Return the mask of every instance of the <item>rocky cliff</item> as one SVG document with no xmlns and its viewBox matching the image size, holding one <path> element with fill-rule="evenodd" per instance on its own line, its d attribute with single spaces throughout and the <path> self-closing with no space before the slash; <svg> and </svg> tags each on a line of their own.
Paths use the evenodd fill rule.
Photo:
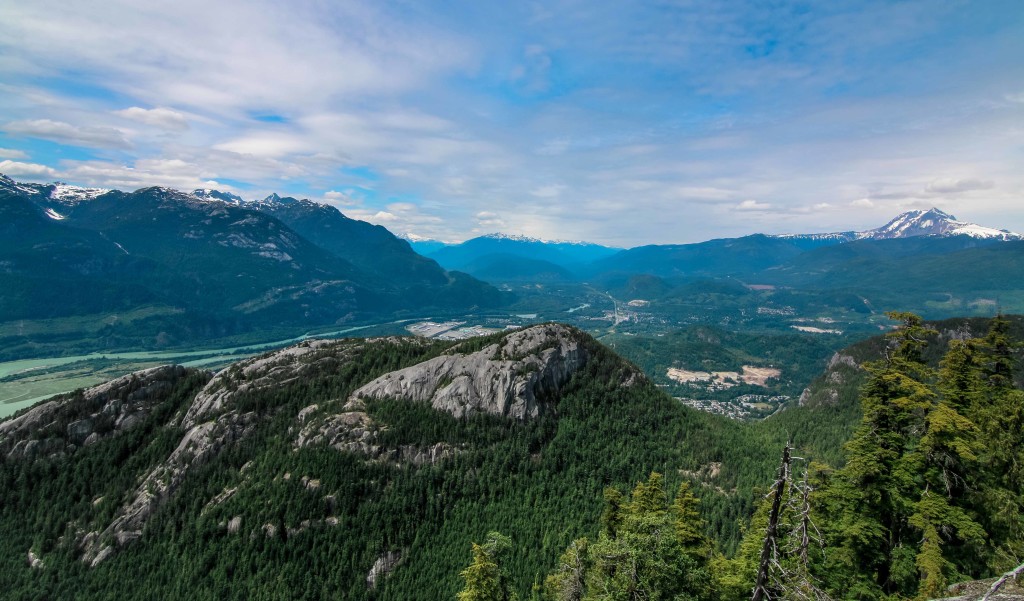
<svg viewBox="0 0 1024 601">
<path fill-rule="evenodd" d="M 317 402 L 278 398 L 278 391 L 340 372 L 368 348 L 413 348 L 428 353 L 429 343 L 423 340 L 393 339 L 370 341 L 308 340 L 294 346 L 237 363 L 214 375 L 164 427 L 180 433 L 179 443 L 169 455 L 146 472 L 109 521 L 81 530 L 76 537 L 83 561 L 95 567 L 140 537 L 151 516 L 173 497 L 189 475 L 227 449 L 250 437 L 261 424 L 285 411 L 295 411 L 290 430 L 294 450 L 323 446 L 360 457 L 366 462 L 418 466 L 437 464 L 459 453 L 460 447 L 443 442 L 392 444 L 381 442 L 379 435 L 389 427 L 368 413 L 365 401 L 387 399 L 424 403 L 459 418 L 478 411 L 523 421 L 544 413 L 575 372 L 585 365 L 588 357 L 578 332 L 562 325 L 543 325 L 511 333 L 477 351 L 464 351 L 465 343 L 410 367 L 383 374 L 358 388 L 346 398 L 322 399 Z M 47 403 L 0 425 L 0 449 L 13 459 L 43 452 L 60 453 L 97 441 L 137 422 L 187 370 L 179 366 L 166 366 L 133 374 L 65 399 Z M 236 492 L 237 486 L 221 499 L 209 499 L 207 506 L 218 505 Z M 55 435 L 39 440 L 38 432 L 51 432 Z"/>
<path fill-rule="evenodd" d="M 200 373 L 180 366 L 162 366 L 136 372 L 83 391 L 67 395 L 35 406 L 13 419 L 0 423 L 0 455 L 12 459 L 69 454 L 81 447 L 94 444 L 107 437 L 115 436 L 142 423 L 156 406 L 165 401 L 180 379 L 191 373 Z"/>
<path fill-rule="evenodd" d="M 480 350 L 464 354 L 456 347 L 449 353 L 408 368 L 389 373 L 356 390 L 352 395 L 353 399 L 401 398 L 414 402 L 428 403 L 436 409 L 461 417 L 472 412 L 483 412 L 521 420 L 537 416 L 547 408 L 543 399 L 556 395 L 576 371 L 586 364 L 587 354 L 572 330 L 561 324 L 531 327 L 514 333 Z"/>
</svg>

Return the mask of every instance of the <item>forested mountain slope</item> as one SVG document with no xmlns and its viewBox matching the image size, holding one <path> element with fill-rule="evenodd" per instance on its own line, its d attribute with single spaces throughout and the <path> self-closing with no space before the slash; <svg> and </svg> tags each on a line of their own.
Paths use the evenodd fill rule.
<svg viewBox="0 0 1024 601">
<path fill-rule="evenodd" d="M 0 216 L 4 217 L 0 247 L 1 323 L 76 318 L 60 325 L 64 337 L 47 336 L 45 328 L 29 326 L 38 335 L 4 337 L 7 352 L 44 353 L 103 339 L 93 347 L 142 346 L 155 348 L 192 343 L 274 327 L 301 328 L 384 318 L 402 311 L 466 311 L 501 303 L 497 289 L 463 274 L 448 273 L 384 229 L 344 217 L 335 209 L 306 202 L 253 205 L 208 194 L 196 195 L 163 188 L 147 188 L 131 192 L 80 189 L 60 184 L 20 184 L 0 175 Z M 121 316 L 143 311 L 148 317 L 129 321 Z M 72 324 L 86 324 L 75 341 Z"/>
<path fill-rule="evenodd" d="M 664 552 L 709 547 L 736 559 L 708 564 L 705 551 L 692 556 L 693 577 L 660 579 L 668 586 L 698 587 L 700 598 L 741 598 L 747 579 L 760 526 L 745 527 L 772 480 L 780 450 L 791 436 L 801 457 L 831 461 L 859 418 L 858 410 L 809 402 L 756 424 L 744 424 L 687 409 L 652 385 L 641 372 L 577 329 L 552 324 L 456 343 L 400 338 L 370 340 L 312 341 L 239 363 L 217 374 L 181 368 L 157 368 L 44 403 L 0 423 L 0 586 L 14 598 L 146 598 L 155 589 L 168 596 L 195 598 L 451 599 L 465 584 L 459 575 L 470 561 L 470 542 L 484 542 L 495 529 L 508 536 L 512 546 L 501 557 L 512 587 L 524 598 L 553 571 L 558 556 L 580 537 L 608 546 L 608 487 L 634 494 L 621 497 L 623 533 L 640 536 L 654 515 L 691 516 Z M 846 572 L 828 586 L 870 581 Z M 676 489 L 681 508 L 660 510 Z M 910 591 L 917 581 L 905 579 L 889 590 Z M 815 468 L 821 479 L 833 472 Z"/>
<path fill-rule="evenodd" d="M 751 488 L 767 479 L 775 446 L 759 444 L 737 423 L 686 409 L 653 387 L 640 372 L 579 331 L 553 325 L 452 345 L 404 339 L 307 343 L 237 365 L 216 375 L 191 370 L 138 374 L 106 389 L 85 391 L 47 403 L 0 424 L 2 554 L 2 585 L 16 597 L 136 598 L 153 589 L 191 598 L 324 598 L 436 599 L 452 597 L 471 541 L 499 528 L 531 552 L 515 559 L 513 572 L 521 592 L 545 573 L 566 543 L 588 530 L 601 511 L 601 490 L 608 485 L 628 485 L 655 468 L 669 473 L 670 484 L 713 466 L 715 473 L 700 490 L 710 530 L 727 550 L 739 540 L 739 524 L 751 509 Z M 372 567 L 397 561 L 391 576 L 378 575 L 372 591 L 366 581 Z M 29 567 L 29 551 L 41 564 Z"/>
</svg>

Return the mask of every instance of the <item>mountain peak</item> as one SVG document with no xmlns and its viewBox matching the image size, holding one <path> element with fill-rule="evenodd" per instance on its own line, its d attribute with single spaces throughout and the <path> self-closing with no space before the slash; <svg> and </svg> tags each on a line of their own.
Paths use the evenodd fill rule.
<svg viewBox="0 0 1024 601">
<path fill-rule="evenodd" d="M 239 196 L 231 193 L 213 189 L 197 189 L 192 191 L 192 195 L 198 198 L 206 200 L 217 200 L 237 205 L 243 204 L 244 200 Z"/>
<path fill-rule="evenodd" d="M 497 240 L 507 240 L 521 242 L 539 243 L 550 242 L 541 239 L 519 234 L 508 234 L 497 232 L 486 234 L 479 237 L 481 238 Z"/>
<path fill-rule="evenodd" d="M 518 234 L 509 234 L 496 232 L 477 237 L 480 239 L 499 240 L 505 240 L 517 242 L 546 244 L 553 245 L 597 246 L 596 244 L 589 242 L 577 240 L 544 239 Z"/>
<path fill-rule="evenodd" d="M 276 193 L 272 193 L 261 201 L 264 203 L 269 204 L 294 204 L 300 201 L 296 198 L 287 196 L 283 197 Z"/>
<path fill-rule="evenodd" d="M 1022 238 L 1018 234 L 957 220 L 955 216 L 933 207 L 927 210 L 913 210 L 900 214 L 882 227 L 858 233 L 857 238 L 880 239 L 905 238 L 919 236 L 950 236 L 965 235 L 977 238 L 984 238 L 1008 240 Z"/>
</svg>

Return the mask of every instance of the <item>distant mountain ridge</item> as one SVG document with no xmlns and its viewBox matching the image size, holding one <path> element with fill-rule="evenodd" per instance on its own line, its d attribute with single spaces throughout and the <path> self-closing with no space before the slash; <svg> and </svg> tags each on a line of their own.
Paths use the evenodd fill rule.
<svg viewBox="0 0 1024 601">
<path fill-rule="evenodd" d="M 76 318 L 82 323 L 98 320 L 88 331 L 108 331 L 105 345 L 165 345 L 239 334 L 275 327 L 304 328 L 388 317 L 400 311 L 465 311 L 498 305 L 502 296 L 496 289 L 465 274 L 447 272 L 436 263 L 421 256 L 382 227 L 347 218 L 333 207 L 274 195 L 260 202 L 245 202 L 235 195 L 214 190 L 180 191 L 156 186 L 128 192 L 54 184 L 21 183 L 0 175 L 0 307 L 0 321 Z M 42 338 L 16 337 L 0 341 L 7 350 L 38 347 Z M 145 308 L 153 317 L 127 324 L 115 317 Z"/>
<path fill-rule="evenodd" d="M 1024 239 L 1023 235 L 1003 229 L 997 229 L 959 220 L 952 215 L 933 207 L 927 210 L 913 210 L 900 214 L 881 227 L 859 232 L 853 231 L 813 234 L 783 234 L 775 237 L 803 242 L 826 244 L 847 242 L 866 239 L 875 240 L 931 236 L 943 237 L 958 236 L 967 236 L 979 239 L 987 239 L 1007 241 Z"/>
<path fill-rule="evenodd" d="M 577 277 L 589 264 L 616 254 L 622 250 L 582 241 L 554 241 L 513 234 L 492 233 L 442 248 L 427 254 L 447 269 L 463 271 L 487 281 L 569 280 Z"/>
</svg>

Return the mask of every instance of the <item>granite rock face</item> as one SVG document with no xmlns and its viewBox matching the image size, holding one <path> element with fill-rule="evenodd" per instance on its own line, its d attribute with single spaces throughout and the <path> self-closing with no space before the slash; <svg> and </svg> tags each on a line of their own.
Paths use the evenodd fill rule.
<svg viewBox="0 0 1024 601">
<path fill-rule="evenodd" d="M 459 417 L 472 413 L 481 412 L 522 420 L 539 416 L 545 409 L 544 398 L 556 395 L 576 371 L 583 367 L 588 359 L 586 351 L 572 330 L 565 326 L 554 324 L 530 327 L 507 336 L 500 341 L 475 352 L 462 354 L 457 346 L 446 354 L 407 368 L 386 374 L 358 389 L 352 395 L 352 400 L 394 398 L 430 404 L 434 408 Z"/>
<path fill-rule="evenodd" d="M 390 551 L 378 557 L 367 576 L 367 586 L 370 590 L 375 589 L 380 581 L 391 573 L 402 559 L 402 553 L 397 551 Z"/>
<path fill-rule="evenodd" d="M 198 394 L 180 423 L 182 428 L 189 429 L 227 409 L 236 396 L 282 386 L 301 378 L 319 367 L 337 363 L 339 359 L 338 353 L 346 344 L 331 340 L 309 340 L 276 352 L 242 361 L 216 374 Z"/>
<path fill-rule="evenodd" d="M 179 380 L 194 371 L 178 365 L 166 365 L 138 371 L 97 386 L 85 390 L 80 394 L 68 394 L 38 405 L 16 418 L 0 423 L 0 454 L 10 459 L 26 459 L 72 453 L 79 448 L 119 434 L 144 422 L 154 408 L 166 399 Z"/>
<path fill-rule="evenodd" d="M 303 424 L 294 445 L 296 449 L 324 444 L 339 451 L 364 455 L 368 460 L 395 464 L 432 465 L 456 455 L 458 449 L 447 443 L 441 442 L 430 445 L 411 445 L 385 446 L 378 441 L 378 434 L 384 427 L 366 413 L 360 400 L 346 404 L 340 413 L 324 416 L 318 419 L 312 419 L 309 415 L 320 408 L 313 404 L 299 413 L 299 421 Z"/>
<path fill-rule="evenodd" d="M 289 384 L 318 370 L 323 371 L 336 367 L 352 352 L 357 352 L 361 345 L 347 341 L 309 340 L 275 352 L 242 361 L 216 374 L 196 395 L 181 419 L 175 419 L 167 426 L 182 429 L 183 435 L 176 449 L 142 478 L 133 495 L 117 512 L 110 524 L 101 531 L 90 532 L 78 539 L 83 561 L 92 566 L 98 565 L 122 547 L 139 538 L 145 525 L 154 512 L 171 498 L 189 473 L 208 462 L 229 445 L 244 438 L 251 432 L 262 416 L 252 411 L 245 412 L 237 407 L 236 400 L 248 393 L 266 391 Z M 91 428 L 80 420 L 68 426 L 68 437 L 81 438 Z"/>
<path fill-rule="evenodd" d="M 123 547 L 141 536 L 143 527 L 154 512 L 171 498 L 188 473 L 207 462 L 226 446 L 242 438 L 250 432 L 257 419 L 254 413 L 239 414 L 233 411 L 220 416 L 217 420 L 197 425 L 187 431 L 171 455 L 146 475 L 129 502 L 122 506 L 109 526 L 101 532 L 90 532 L 83 537 L 80 544 L 83 550 L 82 560 L 94 567 L 114 553 L 116 547 Z"/>
</svg>

